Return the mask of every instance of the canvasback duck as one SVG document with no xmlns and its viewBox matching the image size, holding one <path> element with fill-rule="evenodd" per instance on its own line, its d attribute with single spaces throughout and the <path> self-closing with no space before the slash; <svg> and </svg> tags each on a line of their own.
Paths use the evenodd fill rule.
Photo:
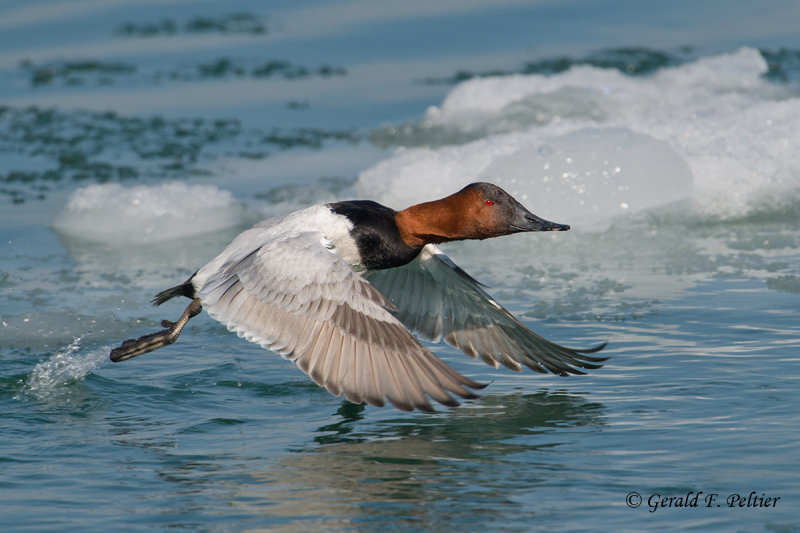
<svg viewBox="0 0 800 533">
<path fill-rule="evenodd" d="M 411 333 L 431 342 L 443 341 L 497 368 L 500 364 L 519 372 L 524 365 L 537 372 L 561 375 L 584 374 L 580 369 L 597 369 L 605 358 L 586 355 L 601 350 L 606 344 L 581 351 L 552 343 L 530 330 L 485 292 L 481 285 L 438 249 L 437 243 L 467 239 L 482 239 L 530 231 L 566 231 L 569 226 L 546 221 L 534 215 L 501 188 L 489 183 L 472 183 L 451 196 L 396 211 L 372 201 L 341 201 L 311 207 L 262 222 L 240 234 L 218 255 L 185 282 L 155 295 L 154 306 L 179 295 L 193 299 L 177 322 L 163 321 L 165 330 L 125 342 L 109 354 L 112 361 L 122 361 L 175 342 L 186 323 L 202 309 L 242 337 L 284 356 L 335 396 L 342 394 L 351 402 L 383 406 L 387 400 L 401 410 L 433 411 L 429 398 L 449 407 L 459 405 L 453 396 L 476 398 L 471 390 L 486 387 L 463 376 L 441 361 Z"/>
</svg>

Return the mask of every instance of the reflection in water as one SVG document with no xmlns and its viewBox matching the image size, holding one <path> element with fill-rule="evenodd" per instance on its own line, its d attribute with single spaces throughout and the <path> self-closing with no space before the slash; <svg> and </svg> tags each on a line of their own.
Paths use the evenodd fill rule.
<svg viewBox="0 0 800 533">
<path fill-rule="evenodd" d="M 524 512 L 530 505 L 515 501 L 515 493 L 533 490 L 544 483 L 550 471 L 563 469 L 559 447 L 571 444 L 570 429 L 602 425 L 604 407 L 600 404 L 588 402 L 578 395 L 547 391 L 528 395 L 484 396 L 479 405 L 419 418 L 396 418 L 362 427 L 358 424 L 364 408 L 345 403 L 339 413 L 342 417 L 341 422 L 320 428 L 316 441 L 320 446 L 286 456 L 270 470 L 252 474 L 254 483 L 241 486 L 230 503 L 236 507 L 262 507 L 281 531 L 302 531 L 321 529 L 379 527 L 383 530 L 422 527 L 429 530 L 475 529 L 476 523 L 491 526 L 494 517 Z M 528 473 L 521 478 L 520 469 Z"/>
</svg>

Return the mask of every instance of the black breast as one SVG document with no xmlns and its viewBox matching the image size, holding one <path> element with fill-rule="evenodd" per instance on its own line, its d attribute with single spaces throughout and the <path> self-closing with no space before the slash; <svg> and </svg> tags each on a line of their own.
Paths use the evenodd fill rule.
<svg viewBox="0 0 800 533">
<path fill-rule="evenodd" d="M 372 201 L 362 200 L 354 200 L 326 204 L 333 212 L 347 217 L 354 225 L 351 235 L 355 240 L 362 262 L 367 269 L 376 270 L 401 266 L 413 260 L 419 253 L 422 248 L 411 248 L 402 239 L 396 224 L 394 210 Z"/>
</svg>

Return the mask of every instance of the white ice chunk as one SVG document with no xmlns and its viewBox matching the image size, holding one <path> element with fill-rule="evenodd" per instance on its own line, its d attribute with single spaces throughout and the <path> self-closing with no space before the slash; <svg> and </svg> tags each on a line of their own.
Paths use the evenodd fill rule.
<svg viewBox="0 0 800 533">
<path fill-rule="evenodd" d="M 231 193 L 210 185 L 188 185 L 179 181 L 150 186 L 138 186 L 127 188 L 117 184 L 92 185 L 75 191 L 53 221 L 53 227 L 62 234 L 91 241 L 119 244 L 142 244 L 168 240 L 219 230 L 241 224 L 244 218 L 244 210 Z"/>
</svg>

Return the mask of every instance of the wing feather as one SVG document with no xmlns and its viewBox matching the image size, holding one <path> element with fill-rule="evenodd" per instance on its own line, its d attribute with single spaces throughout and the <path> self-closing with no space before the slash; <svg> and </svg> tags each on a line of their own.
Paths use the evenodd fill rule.
<svg viewBox="0 0 800 533">
<path fill-rule="evenodd" d="M 497 367 L 501 364 L 515 371 L 521 371 L 523 365 L 537 372 L 551 372 L 558 375 L 583 374 L 582 369 L 597 369 L 606 358 L 587 355 L 602 350 L 605 344 L 589 349 L 574 349 L 562 346 L 547 340 L 530 330 L 483 290 L 480 284 L 460 268 L 434 245 L 427 245 L 415 260 L 408 264 L 397 268 L 366 272 L 365 277 L 397 307 L 396 317 L 408 328 L 422 338 L 434 342 L 441 339 L 473 358 L 479 357 L 489 365 Z"/>
<path fill-rule="evenodd" d="M 240 336 L 278 353 L 291 360 L 317 383 L 336 396 L 342 394 L 352 402 L 383 406 L 387 401 L 404 410 L 433 410 L 428 397 L 446 405 L 458 405 L 451 393 L 468 399 L 476 396 L 469 389 L 483 386 L 462 376 L 445 364 L 424 347 L 390 311 L 395 305 L 346 263 L 323 246 L 321 234 L 310 231 L 262 236 L 253 230 L 248 235 L 248 244 L 258 248 L 250 251 L 236 249 L 234 240 L 228 262 L 218 258 L 198 273 L 195 289 L 208 313 Z"/>
</svg>

